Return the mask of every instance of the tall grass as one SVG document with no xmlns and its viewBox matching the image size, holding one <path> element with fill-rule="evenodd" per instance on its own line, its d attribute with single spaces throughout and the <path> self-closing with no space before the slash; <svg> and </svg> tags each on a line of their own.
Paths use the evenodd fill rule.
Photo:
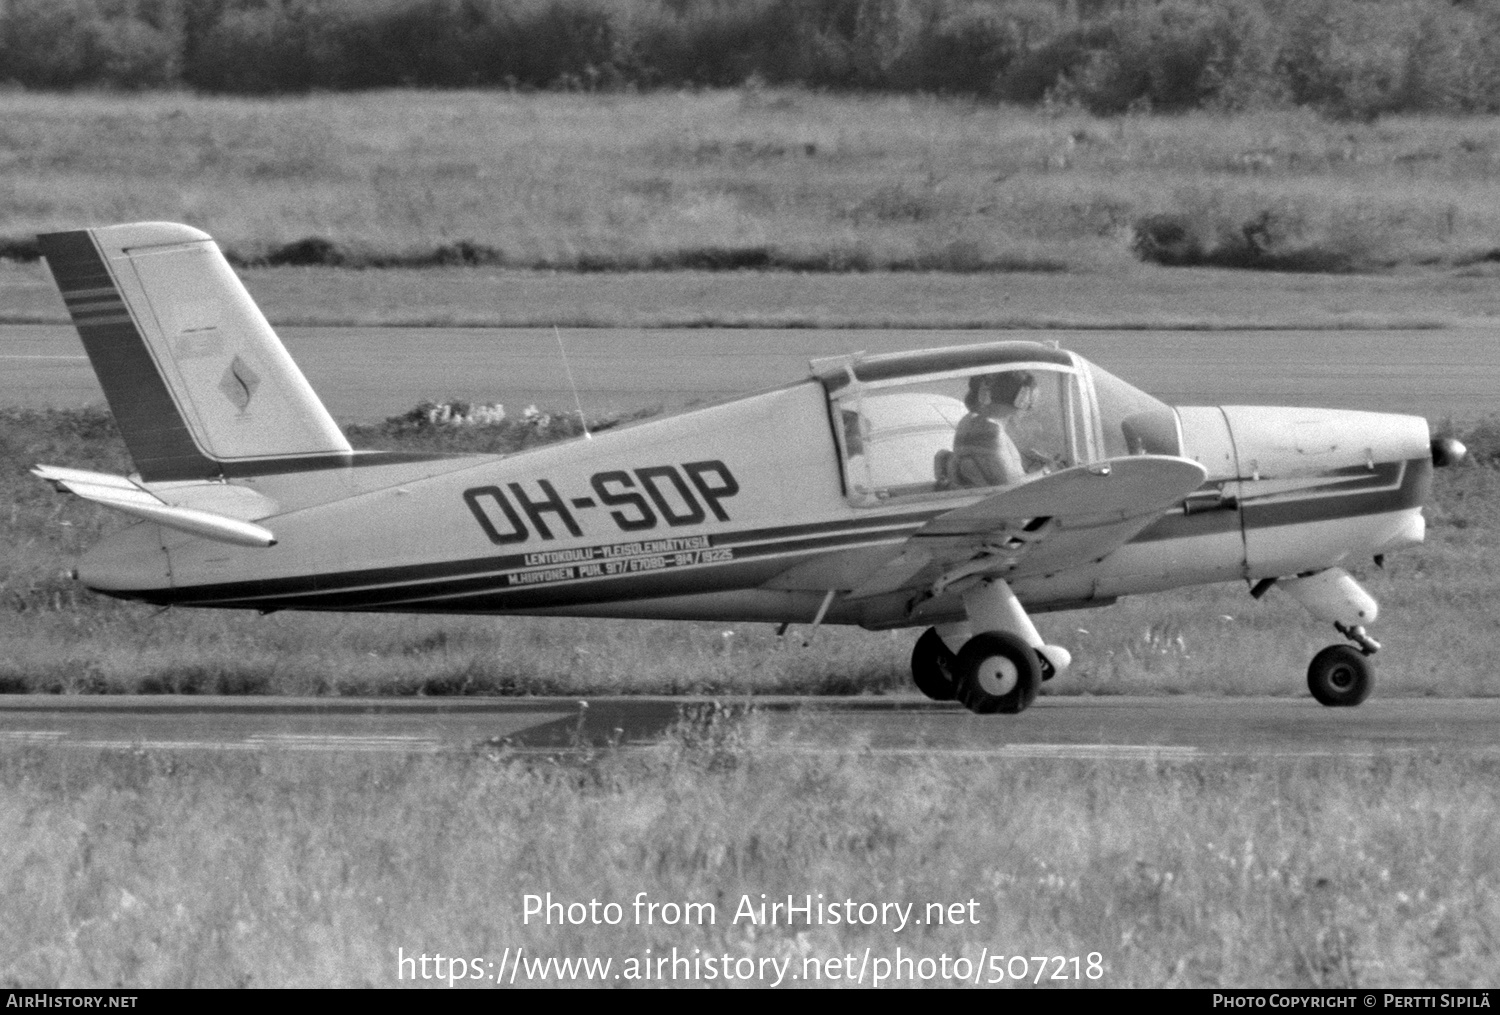
<svg viewBox="0 0 1500 1015">
<path fill-rule="evenodd" d="M 922 97 L 850 97 L 752 89 L 722 92 L 608 96 L 398 92 L 274 100 L 0 94 L 0 160 L 7 166 L 0 207 L 11 255 L 35 254 L 34 232 L 137 219 L 172 219 L 205 227 L 240 264 L 435 265 L 444 263 L 587 270 L 760 267 L 805 270 L 1074 270 L 1124 264 L 1141 255 L 1162 261 L 1344 271 L 1416 265 L 1462 266 L 1494 258 L 1500 227 L 1500 128 L 1493 119 L 1390 118 L 1371 124 L 1336 125 L 1300 111 L 1101 119 L 1082 112 L 1040 113 Z"/>
<path fill-rule="evenodd" d="M 613 959 L 679 953 L 802 962 L 848 954 L 916 958 L 1100 954 L 1102 976 L 1060 984 L 1120 986 L 1457 987 L 1492 983 L 1497 922 L 1497 780 L 1493 762 L 1455 758 L 1181 763 L 882 759 L 855 751 L 808 754 L 780 751 L 753 720 L 690 724 L 653 752 L 606 752 L 569 761 L 494 753 L 429 758 L 1 751 L 0 765 L 0 982 L 8 986 L 399 986 L 398 954 L 462 956 L 491 977 L 505 954 Z M 764 896 L 835 901 L 961 904 L 965 924 L 855 927 L 733 922 L 741 896 Z M 619 926 L 561 925 L 523 916 L 524 895 L 620 904 Z M 641 892 L 648 901 L 714 904 L 716 922 L 679 926 L 636 924 L 632 904 Z"/>
</svg>

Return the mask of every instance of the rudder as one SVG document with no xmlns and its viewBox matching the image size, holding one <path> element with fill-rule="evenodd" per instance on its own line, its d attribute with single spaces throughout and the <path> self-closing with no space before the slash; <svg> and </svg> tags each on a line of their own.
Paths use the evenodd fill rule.
<svg viewBox="0 0 1500 1015">
<path fill-rule="evenodd" d="M 39 235 L 39 242 L 142 479 L 146 482 L 213 478 L 310 466 L 322 458 L 352 454 L 348 443 L 210 236 L 196 229 L 172 223 L 141 223 Z"/>
</svg>

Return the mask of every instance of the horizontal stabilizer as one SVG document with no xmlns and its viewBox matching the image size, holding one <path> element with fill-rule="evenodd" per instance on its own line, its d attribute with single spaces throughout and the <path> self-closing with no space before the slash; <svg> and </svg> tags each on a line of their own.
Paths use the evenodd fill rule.
<svg viewBox="0 0 1500 1015">
<path fill-rule="evenodd" d="M 61 467 L 38 465 L 32 470 L 35 475 L 54 484 L 58 488 L 99 504 L 169 528 L 216 541 L 251 547 L 270 547 L 277 542 L 273 533 L 264 527 L 245 520 L 195 508 L 168 504 L 152 492 L 124 477 Z"/>
</svg>

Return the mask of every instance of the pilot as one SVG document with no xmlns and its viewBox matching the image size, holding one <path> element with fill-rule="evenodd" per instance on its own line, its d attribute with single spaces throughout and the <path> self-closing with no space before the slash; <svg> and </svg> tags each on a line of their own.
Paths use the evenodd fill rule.
<svg viewBox="0 0 1500 1015">
<path fill-rule="evenodd" d="M 969 411 L 956 428 L 952 453 L 944 464 L 944 485 L 952 487 L 976 487 L 1010 485 L 1026 479 L 1026 467 L 1021 453 L 1006 430 L 1006 421 L 1015 414 L 1031 409 L 1035 399 L 1036 378 L 1028 371 L 1009 371 L 971 377 L 965 403 Z"/>
</svg>

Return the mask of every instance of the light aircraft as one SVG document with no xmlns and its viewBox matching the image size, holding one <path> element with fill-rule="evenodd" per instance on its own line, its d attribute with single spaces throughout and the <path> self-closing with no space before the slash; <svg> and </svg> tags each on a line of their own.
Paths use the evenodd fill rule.
<svg viewBox="0 0 1500 1015">
<path fill-rule="evenodd" d="M 1071 663 L 1067 649 L 1045 643 L 1027 613 L 1101 606 L 1124 596 L 1204 583 L 1247 581 L 1257 599 L 1276 585 L 1345 638 L 1314 656 L 1306 680 L 1323 705 L 1358 705 L 1372 690 L 1376 604 L 1343 566 L 1422 543 L 1432 469 L 1463 457 L 1458 442 L 1433 438 L 1421 417 L 1323 409 L 1166 405 L 1075 354 L 1051 345 L 1017 341 L 814 360 L 807 379 L 758 394 L 582 439 L 499 457 L 353 451 L 209 235 L 183 224 L 139 223 L 41 235 L 40 243 L 138 471 L 126 478 L 42 464 L 33 471 L 59 488 L 140 519 L 87 551 L 75 573 L 87 587 L 122 598 L 193 607 L 729 620 L 925 629 L 912 650 L 912 674 L 920 691 L 982 713 L 1019 713 Z"/>
</svg>

